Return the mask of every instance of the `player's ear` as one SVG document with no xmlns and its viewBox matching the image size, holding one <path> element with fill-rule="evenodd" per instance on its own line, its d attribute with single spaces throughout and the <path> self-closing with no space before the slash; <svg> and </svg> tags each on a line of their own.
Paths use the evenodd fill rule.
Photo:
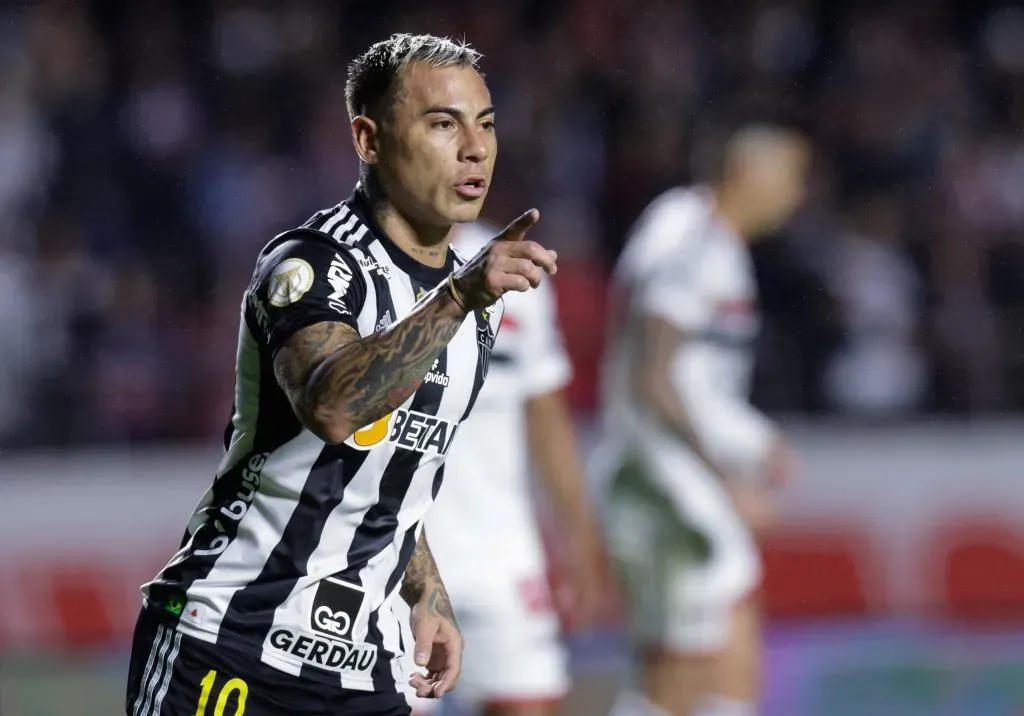
<svg viewBox="0 0 1024 716">
<path fill-rule="evenodd" d="M 362 161 L 371 165 L 377 162 L 379 150 L 379 125 L 369 117 L 361 115 L 354 118 L 351 125 L 354 145 L 357 153 Z"/>
</svg>

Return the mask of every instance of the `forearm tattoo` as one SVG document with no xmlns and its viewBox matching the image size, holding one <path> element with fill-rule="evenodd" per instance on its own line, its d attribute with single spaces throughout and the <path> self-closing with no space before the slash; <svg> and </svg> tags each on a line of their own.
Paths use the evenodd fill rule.
<svg viewBox="0 0 1024 716">
<path fill-rule="evenodd" d="M 316 324 L 297 333 L 288 344 L 288 355 L 277 369 L 279 381 L 291 395 L 298 396 L 304 415 L 316 423 L 342 426 L 349 433 L 371 424 L 396 409 L 418 389 L 437 356 L 452 339 L 465 319 L 465 315 L 443 286 L 432 297 L 421 302 L 410 315 L 385 330 L 360 339 L 353 329 L 341 323 Z"/>
<path fill-rule="evenodd" d="M 411 606 L 425 601 L 428 612 L 441 617 L 457 625 L 453 609 L 442 580 L 425 538 L 425 534 L 421 534 L 415 550 L 406 569 L 400 593 L 403 599 Z"/>
<path fill-rule="evenodd" d="M 313 371 L 308 394 L 312 411 L 318 416 L 325 414 L 340 417 L 340 421 L 356 429 L 369 424 L 394 410 L 417 390 L 439 354 L 452 339 L 465 319 L 465 315 L 455 304 L 446 290 L 442 290 L 435 298 L 422 304 L 410 315 L 387 329 L 339 349 Z"/>
</svg>

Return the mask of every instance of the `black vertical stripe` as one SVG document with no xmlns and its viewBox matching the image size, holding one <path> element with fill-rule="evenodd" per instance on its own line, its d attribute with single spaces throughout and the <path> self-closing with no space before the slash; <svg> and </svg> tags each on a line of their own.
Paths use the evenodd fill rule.
<svg viewBox="0 0 1024 716">
<path fill-rule="evenodd" d="M 256 496 L 253 492 L 253 482 L 243 478 L 253 456 L 274 451 L 298 435 L 302 429 L 282 391 L 267 388 L 276 385 L 269 357 L 260 352 L 260 391 L 257 423 L 255 427 L 252 449 L 224 474 L 213 483 L 211 502 L 199 511 L 203 518 L 200 526 L 191 536 L 186 530 L 182 547 L 191 540 L 193 550 L 180 561 L 167 565 L 150 587 L 149 601 L 159 608 L 171 597 L 181 597 L 197 581 L 204 579 L 214 567 L 223 549 L 214 554 L 196 554 L 195 550 L 208 550 L 216 544 L 228 544 L 236 538 L 241 520 L 229 517 L 223 510 L 240 498 L 250 503 Z M 251 334 L 255 329 L 255 322 L 246 303 L 242 320 Z"/>
<path fill-rule="evenodd" d="M 268 558 L 260 574 L 251 582 L 233 595 L 222 623 L 220 634 L 229 633 L 260 643 L 265 639 L 273 624 L 274 612 L 290 595 L 298 579 L 307 573 L 308 560 L 318 545 L 328 518 L 334 509 L 342 502 L 346 488 L 356 475 L 369 453 L 342 445 L 325 445 L 310 471 L 296 506 L 277 544 Z"/>
<path fill-rule="evenodd" d="M 385 597 L 395 590 L 415 549 L 417 541 L 416 533 L 419 522 L 406 531 L 399 554 L 398 566 L 392 571 L 385 588 Z M 371 674 L 376 691 L 391 691 L 394 687 L 394 680 L 390 665 L 390 659 L 395 656 L 385 651 L 391 657 L 387 659 L 378 659 Z M 383 645 L 383 636 L 379 627 L 379 609 L 372 613 L 368 621 L 367 640 L 379 645 Z M 399 650 L 404 652 L 404 645 L 400 628 L 399 631 Z"/>
<path fill-rule="evenodd" d="M 433 480 L 432 489 L 432 499 L 436 499 L 443 481 L 445 472 L 445 466 L 443 463 L 440 468 L 436 472 Z"/>
<path fill-rule="evenodd" d="M 225 451 L 229 450 L 234 431 L 233 417 L 228 420 L 228 421 L 223 434 L 223 443 Z M 234 416 L 237 409 L 237 402 L 233 400 L 231 410 L 231 415 Z"/>
</svg>

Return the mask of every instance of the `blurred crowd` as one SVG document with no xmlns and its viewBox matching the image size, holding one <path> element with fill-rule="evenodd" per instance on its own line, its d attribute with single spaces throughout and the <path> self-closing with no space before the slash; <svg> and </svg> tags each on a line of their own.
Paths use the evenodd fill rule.
<svg viewBox="0 0 1024 716">
<path fill-rule="evenodd" d="M 859 1 L 505 0 L 501 2 L 193 0 L 181 2 L 38 2 L 0 13 L 0 447 L 53 446 L 117 440 L 202 439 L 219 434 L 228 415 L 240 299 L 259 248 L 272 236 L 349 195 L 356 176 L 343 93 L 345 63 L 369 44 L 397 30 L 463 36 L 481 51 L 497 111 L 501 151 L 486 217 L 502 224 L 531 205 L 542 209 L 538 238 L 558 249 L 569 272 L 605 276 L 632 221 L 653 195 L 687 178 L 690 130 L 736 98 L 797 108 L 813 131 L 819 154 L 809 204 L 783 235 L 757 245 L 755 255 L 766 317 L 754 393 L 767 410 L 885 421 L 939 412 L 974 414 L 1024 408 L 1024 30 L 1024 9 L 983 0 L 889 3 Z"/>
</svg>

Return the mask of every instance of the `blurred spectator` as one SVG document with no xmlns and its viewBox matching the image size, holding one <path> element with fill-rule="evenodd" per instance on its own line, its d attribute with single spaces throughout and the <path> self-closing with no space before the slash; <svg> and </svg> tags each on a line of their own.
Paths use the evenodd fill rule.
<svg viewBox="0 0 1024 716">
<path fill-rule="evenodd" d="M 927 369 L 919 348 L 921 325 L 921 281 L 912 263 L 899 246 L 903 233 L 900 201 L 897 194 L 872 194 L 850 208 L 851 225 L 836 241 L 830 274 L 831 288 L 839 303 L 844 334 L 842 345 L 829 364 L 826 375 L 827 392 L 833 405 L 842 412 L 875 419 L 904 415 L 921 406 L 926 386 Z"/>
</svg>

